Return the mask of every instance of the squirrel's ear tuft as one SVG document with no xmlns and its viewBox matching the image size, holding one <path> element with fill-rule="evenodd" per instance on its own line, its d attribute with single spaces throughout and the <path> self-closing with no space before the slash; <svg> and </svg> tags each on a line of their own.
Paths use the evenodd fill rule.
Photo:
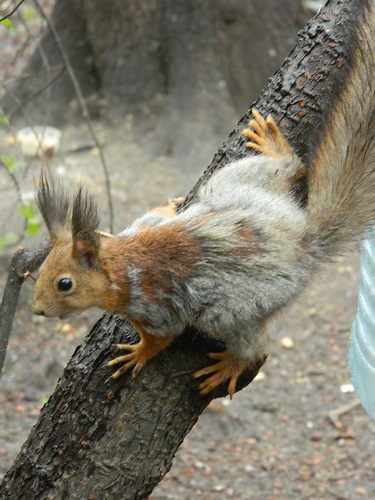
<svg viewBox="0 0 375 500">
<path fill-rule="evenodd" d="M 82 186 L 80 186 L 74 198 L 71 224 L 72 228 L 73 248 L 73 257 L 79 260 L 80 264 L 86 267 L 93 267 L 99 252 L 100 244 L 100 236 L 97 230 L 100 222 L 100 215 L 96 204 L 92 197 L 88 193 L 84 191 Z"/>
<path fill-rule="evenodd" d="M 42 170 L 38 185 L 36 201 L 38 207 L 49 231 L 51 239 L 56 239 L 57 235 L 66 227 L 69 219 L 69 199 L 62 189 L 59 185 L 56 186 L 50 179 L 49 181 L 44 170 Z"/>
</svg>

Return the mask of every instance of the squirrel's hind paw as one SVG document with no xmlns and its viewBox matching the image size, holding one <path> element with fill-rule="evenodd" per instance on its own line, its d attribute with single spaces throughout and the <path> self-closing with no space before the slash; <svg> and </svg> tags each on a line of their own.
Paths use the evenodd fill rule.
<svg viewBox="0 0 375 500">
<path fill-rule="evenodd" d="M 216 363 L 205 367 L 199 370 L 194 373 L 194 378 L 198 378 L 202 376 L 212 374 L 199 385 L 200 392 L 202 395 L 207 394 L 226 381 L 229 380 L 228 393 L 231 399 L 236 391 L 237 378 L 252 364 L 247 360 L 238 360 L 231 352 L 226 351 L 221 353 L 209 353 L 209 357 L 213 359 L 220 360 Z"/>
<path fill-rule="evenodd" d="M 250 129 L 245 128 L 242 132 L 243 136 L 251 141 L 245 143 L 246 148 L 255 150 L 259 152 L 273 157 L 278 159 L 286 155 L 293 154 L 293 149 L 282 134 L 278 126 L 270 114 L 265 120 L 256 109 L 252 109 L 253 118 L 249 123 Z"/>
</svg>

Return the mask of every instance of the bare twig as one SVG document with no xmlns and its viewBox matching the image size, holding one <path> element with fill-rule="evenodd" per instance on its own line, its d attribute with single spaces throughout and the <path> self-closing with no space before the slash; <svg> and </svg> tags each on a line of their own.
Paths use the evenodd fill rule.
<svg viewBox="0 0 375 500">
<path fill-rule="evenodd" d="M 6 165 L 4 162 L 4 160 L 0 158 L 0 165 L 2 165 L 7 174 L 10 178 L 15 187 L 15 189 L 17 193 L 18 202 L 22 202 L 21 188 L 17 179 L 13 173 Z"/>
<path fill-rule="evenodd" d="M 353 401 L 347 404 L 336 409 L 330 411 L 327 415 L 328 418 L 332 424 L 336 429 L 340 429 L 342 426 L 342 424 L 339 419 L 342 415 L 351 411 L 357 407 L 361 405 L 359 399 L 354 399 Z"/>
<path fill-rule="evenodd" d="M 20 47 L 17 48 L 13 57 L 12 58 L 8 58 L 4 61 L 3 74 L 6 75 L 10 69 L 10 73 L 13 74 L 13 67 L 16 62 L 17 61 L 22 58 L 22 56 L 25 52 L 30 44 L 30 38 L 31 40 L 30 32 L 28 27 L 28 23 L 27 23 L 22 15 L 19 15 L 17 22 L 20 22 L 23 26 L 27 35 L 26 39 L 23 42 Z"/>
<path fill-rule="evenodd" d="M 25 120 L 26 124 L 32 128 L 33 126 L 24 110 L 24 106 L 28 104 L 31 101 L 37 98 L 41 94 L 50 88 L 61 76 L 66 69 L 64 65 L 59 68 L 54 68 L 59 71 L 42 87 L 36 92 L 26 100 L 22 104 L 19 100 L 9 89 L 8 86 L 3 83 L 1 83 L 2 88 L 9 98 L 13 101 L 16 106 L 16 110 L 9 116 L 10 123 L 13 119 L 13 118 L 16 111 L 20 112 Z M 26 79 L 25 75 L 23 78 Z"/>
<path fill-rule="evenodd" d="M 8 276 L 8 278 L 0 308 L 0 378 L 3 367 L 7 348 L 17 305 L 21 288 L 24 281 L 33 271 L 39 267 L 50 251 L 51 245 L 49 238 L 46 238 L 34 252 L 29 252 L 22 248 L 18 249 L 13 255 Z"/>
<path fill-rule="evenodd" d="M 53 77 L 52 74 L 55 69 L 54 67 L 49 65 L 48 59 L 43 48 L 43 43 L 38 43 L 36 49 L 40 55 L 42 61 L 47 71 L 47 85 L 37 93 L 38 94 L 33 96 L 36 98 L 41 90 L 47 91 L 47 95 L 44 101 L 46 120 L 46 124 L 48 124 L 49 117 L 50 111 L 50 95 L 51 87 L 55 80 L 57 80 L 61 74 L 66 70 L 64 65 L 63 70 L 58 72 L 57 76 Z M 29 28 L 28 24 L 21 15 L 21 22 L 23 25 L 25 30 L 28 34 L 28 38 L 31 39 L 32 37 Z"/>
<path fill-rule="evenodd" d="M 74 87 L 82 112 L 83 117 L 85 120 L 96 147 L 98 150 L 104 173 L 109 213 L 109 222 L 110 232 L 113 232 L 113 217 L 114 219 L 109 171 L 103 152 L 101 145 L 97 137 L 89 116 L 89 112 L 78 81 L 76 77 L 68 56 L 63 44 L 55 27 L 38 0 L 34 0 L 35 5 L 40 14 L 45 20 L 56 42 L 58 49 L 63 60 Z"/>
<path fill-rule="evenodd" d="M 1 22 L 7 19 L 13 15 L 24 1 L 25 0 L 20 0 L 13 8 L 13 9 L 2 17 L 0 18 L 0 22 Z"/>
<path fill-rule="evenodd" d="M 10 99 L 14 102 L 25 120 L 26 124 L 32 129 L 33 125 L 29 119 L 27 114 L 18 98 L 11 92 L 9 90 L 5 85 L 4 83 L 1 83 L 1 85 L 4 90 L 7 94 Z"/>
<path fill-rule="evenodd" d="M 16 205 L 21 204 L 22 202 L 22 195 L 20 185 L 15 175 L 7 167 L 2 159 L 0 157 L 0 166 L 1 164 L 14 185 L 17 195 L 17 200 Z M 27 217 L 24 217 L 24 225 L 23 229 L 21 233 L 16 240 L 17 241 L 13 241 L 13 244 L 18 245 L 20 244 L 24 237 L 25 231 L 26 231 L 28 222 Z"/>
</svg>

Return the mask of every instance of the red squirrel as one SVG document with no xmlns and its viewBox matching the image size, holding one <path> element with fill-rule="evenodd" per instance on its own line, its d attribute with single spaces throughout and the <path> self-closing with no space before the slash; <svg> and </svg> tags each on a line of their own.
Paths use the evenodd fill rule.
<svg viewBox="0 0 375 500">
<path fill-rule="evenodd" d="M 108 237 L 98 231 L 100 218 L 94 201 L 80 186 L 72 202 L 61 189 L 54 187 L 43 175 L 37 195 L 37 202 L 50 234 L 53 246 L 50 254 L 42 266 L 36 284 L 32 312 L 43 316 L 65 318 L 74 311 L 81 311 L 94 306 L 125 316 L 141 337 L 137 345 L 119 344 L 118 349 L 128 352 L 110 361 L 110 365 L 123 365 L 110 377 L 115 379 L 131 368 L 135 378 L 146 362 L 168 346 L 188 325 L 195 326 L 207 336 L 225 342 L 226 351 L 209 355 L 215 362 L 195 372 L 194 377 L 202 378 L 199 385 L 201 393 L 206 394 L 227 380 L 230 397 L 235 393 L 237 380 L 241 373 L 265 356 L 268 341 L 266 331 L 267 322 L 292 301 L 315 275 L 320 263 L 337 254 L 348 241 L 360 236 L 373 219 L 375 211 L 375 196 L 367 186 L 374 181 L 375 174 L 369 162 L 362 160 L 354 171 L 349 161 L 327 162 L 319 169 L 313 165 L 309 174 L 309 196 L 306 208 L 296 202 L 292 192 L 296 182 L 306 176 L 306 168 L 270 115 L 265 119 L 254 109 L 250 128 L 243 131 L 251 155 L 220 168 L 199 190 L 196 199 L 184 211 L 175 211 L 173 203 L 145 214 L 116 237 Z"/>
</svg>

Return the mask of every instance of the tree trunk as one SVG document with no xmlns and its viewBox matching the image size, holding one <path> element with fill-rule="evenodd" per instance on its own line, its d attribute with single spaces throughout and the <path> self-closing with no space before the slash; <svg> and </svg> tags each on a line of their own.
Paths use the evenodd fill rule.
<svg viewBox="0 0 375 500">
<path fill-rule="evenodd" d="M 135 381 L 128 373 L 115 382 L 104 383 L 112 371 L 106 365 L 117 342 L 127 342 L 129 328 L 123 319 L 105 315 L 74 354 L 52 396 L 41 412 L 40 418 L 0 487 L 0 497 L 6 499 L 26 498 L 81 499 L 145 499 L 171 466 L 173 456 L 184 437 L 211 399 L 226 392 L 223 388 L 208 397 L 199 396 L 196 382 L 191 376 L 195 369 L 207 363 L 206 352 L 211 349 L 194 330 L 190 329 L 164 352 L 148 363 Z M 354 57 L 356 50 L 369 58 L 368 65 L 374 66 L 375 34 L 365 29 L 367 16 L 374 16 L 375 2 L 371 0 L 334 0 L 301 32 L 297 45 L 255 104 L 262 113 L 269 111 L 290 130 L 289 138 L 308 166 L 324 138 L 324 125 L 343 90 L 350 85 L 350 77 L 358 61 Z M 244 154 L 243 141 L 239 134 L 248 120 L 249 110 L 215 158 L 200 182 L 204 182 L 215 169 Z M 248 384 L 256 373 L 248 373 L 242 380 L 242 385 Z M 306 195 L 306 186 L 301 186 L 301 194 Z M 196 191 L 194 187 L 189 196 L 193 199 Z"/>
<path fill-rule="evenodd" d="M 105 117 L 114 123 L 128 121 L 138 133 L 155 130 L 149 148 L 151 155 L 170 154 L 180 165 L 209 164 L 213 150 L 220 146 L 238 117 L 257 96 L 270 75 L 277 69 L 293 45 L 298 30 L 308 20 L 308 13 L 299 0 L 266 0 L 259 2 L 236 0 L 126 0 L 89 0 L 78 2 L 57 0 L 50 18 L 64 47 L 93 117 Z M 60 126 L 80 111 L 73 86 L 51 32 L 47 30 L 24 73 L 30 76 L 9 88 L 33 123 L 48 121 L 49 125 Z M 6 114 L 11 115 L 15 110 L 14 101 L 5 96 L 2 103 Z M 48 96 L 45 91 L 37 98 L 33 98 L 44 87 L 48 87 Z"/>
</svg>

